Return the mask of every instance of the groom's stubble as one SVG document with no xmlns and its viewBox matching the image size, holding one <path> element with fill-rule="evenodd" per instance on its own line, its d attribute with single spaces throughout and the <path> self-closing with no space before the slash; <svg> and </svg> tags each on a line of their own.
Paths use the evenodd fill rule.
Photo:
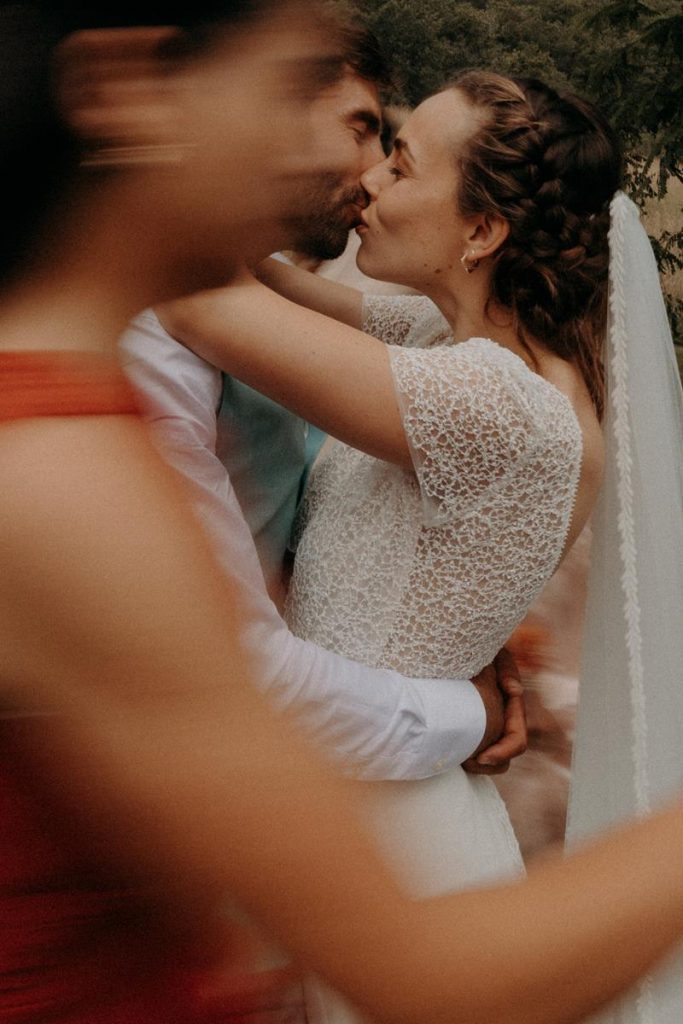
<svg viewBox="0 0 683 1024">
<path fill-rule="evenodd" d="M 287 227 L 289 238 L 288 247 L 316 261 L 335 259 L 342 254 L 347 244 L 349 232 L 360 222 L 360 212 L 367 204 L 367 196 L 359 183 L 351 186 L 346 185 L 342 176 L 332 173 L 318 175 L 313 181 L 309 181 L 301 197 L 302 214 L 290 218 Z"/>
</svg>

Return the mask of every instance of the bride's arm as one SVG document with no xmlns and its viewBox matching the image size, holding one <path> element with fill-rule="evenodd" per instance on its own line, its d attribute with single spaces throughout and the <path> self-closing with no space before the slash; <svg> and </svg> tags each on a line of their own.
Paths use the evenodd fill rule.
<svg viewBox="0 0 683 1024">
<path fill-rule="evenodd" d="M 167 305 L 157 310 L 160 320 L 170 334 L 205 358 L 339 439 L 374 456 L 412 469 L 412 461 L 399 409 L 386 344 L 367 334 L 289 301 L 248 276 L 229 288 L 203 293 Z"/>
<path fill-rule="evenodd" d="M 362 292 L 355 288 L 320 277 L 310 272 L 283 262 L 270 256 L 260 263 L 254 270 L 255 277 L 282 296 L 300 305 L 323 314 L 357 329 L 362 327 Z"/>
</svg>

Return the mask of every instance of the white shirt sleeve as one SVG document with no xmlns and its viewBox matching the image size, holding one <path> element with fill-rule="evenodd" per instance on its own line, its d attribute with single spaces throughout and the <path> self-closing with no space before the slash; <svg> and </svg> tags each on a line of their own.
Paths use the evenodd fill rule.
<svg viewBox="0 0 683 1024">
<path fill-rule="evenodd" d="M 184 476 L 190 488 L 194 510 L 208 535 L 220 564 L 240 588 L 246 626 L 245 645 L 252 658 L 261 687 L 277 706 L 292 712 L 322 752 L 339 762 L 348 773 L 369 780 L 406 780 L 431 776 L 465 761 L 480 744 L 486 724 L 484 705 L 474 685 L 468 680 L 411 679 L 392 671 L 366 667 L 292 635 L 267 593 L 256 550 L 225 469 L 215 455 L 216 413 L 221 394 L 221 373 L 170 337 L 150 310 L 134 320 L 120 342 L 124 368 L 139 391 L 154 440 L 165 460 Z"/>
</svg>

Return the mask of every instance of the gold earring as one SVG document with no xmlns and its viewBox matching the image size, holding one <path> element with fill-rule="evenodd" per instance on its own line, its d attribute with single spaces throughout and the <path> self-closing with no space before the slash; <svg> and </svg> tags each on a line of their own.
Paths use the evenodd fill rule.
<svg viewBox="0 0 683 1024">
<path fill-rule="evenodd" d="M 467 274 L 473 273 L 479 265 L 479 259 L 471 258 L 474 255 L 472 250 L 469 255 L 471 259 L 469 263 L 467 261 L 468 257 L 468 253 L 464 252 L 460 259 L 462 265 Z"/>
</svg>

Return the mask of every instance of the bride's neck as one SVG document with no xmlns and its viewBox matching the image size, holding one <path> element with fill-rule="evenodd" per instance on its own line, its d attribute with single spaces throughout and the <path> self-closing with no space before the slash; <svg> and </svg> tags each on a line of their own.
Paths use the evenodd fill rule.
<svg viewBox="0 0 683 1024">
<path fill-rule="evenodd" d="M 474 337 L 488 338 L 510 349 L 528 359 L 528 354 L 520 342 L 513 320 L 511 312 L 489 298 L 489 280 L 483 273 L 478 281 L 473 278 L 476 271 L 471 277 L 464 281 L 459 278 L 453 285 L 435 285 L 428 295 L 439 308 L 442 314 L 448 322 L 455 342 L 462 342 Z"/>
</svg>

